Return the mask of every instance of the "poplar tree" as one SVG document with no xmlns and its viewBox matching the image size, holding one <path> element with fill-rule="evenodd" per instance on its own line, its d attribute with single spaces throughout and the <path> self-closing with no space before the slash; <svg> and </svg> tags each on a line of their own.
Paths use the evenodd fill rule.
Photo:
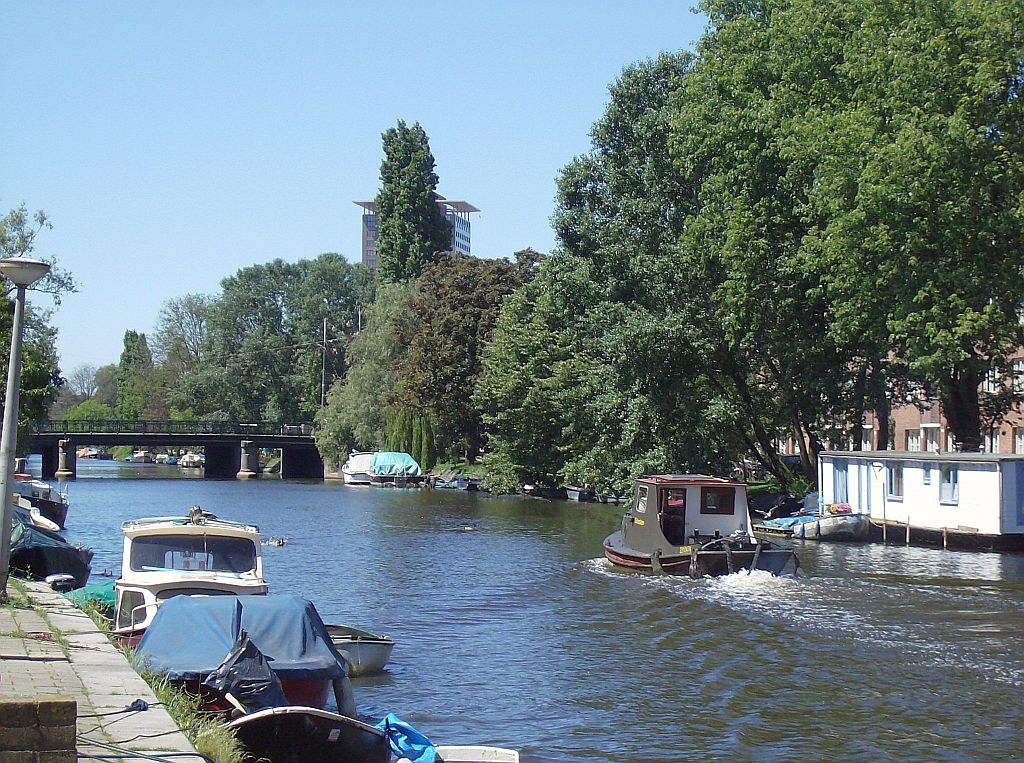
<svg viewBox="0 0 1024 763">
<path fill-rule="evenodd" d="M 434 171 L 435 165 L 426 134 L 418 122 L 409 127 L 401 119 L 396 127 L 388 129 L 382 136 L 385 158 L 381 166 L 381 188 L 376 198 L 379 230 L 377 241 L 378 263 L 378 278 L 385 283 L 417 278 L 426 264 L 436 259 L 437 255 L 451 248 L 451 230 L 436 201 L 438 178 Z"/>
</svg>

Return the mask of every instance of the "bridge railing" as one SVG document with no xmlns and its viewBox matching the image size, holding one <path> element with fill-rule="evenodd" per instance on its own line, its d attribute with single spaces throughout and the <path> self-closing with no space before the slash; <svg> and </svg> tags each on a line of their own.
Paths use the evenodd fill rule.
<svg viewBox="0 0 1024 763">
<path fill-rule="evenodd" d="M 238 435 L 308 435 L 312 433 L 312 425 L 308 423 L 248 422 L 213 420 L 184 421 L 176 420 L 111 420 L 92 419 L 88 420 L 42 420 L 34 430 L 38 434 L 201 434 Z"/>
</svg>

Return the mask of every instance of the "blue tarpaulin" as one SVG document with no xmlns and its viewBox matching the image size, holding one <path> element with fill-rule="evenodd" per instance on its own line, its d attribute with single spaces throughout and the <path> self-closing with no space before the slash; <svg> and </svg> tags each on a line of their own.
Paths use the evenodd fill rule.
<svg viewBox="0 0 1024 763">
<path fill-rule="evenodd" d="M 420 466 L 409 454 L 402 452 L 390 452 L 382 451 L 374 453 L 371 468 L 372 472 L 378 475 L 397 476 L 418 476 L 422 474 Z"/>
<path fill-rule="evenodd" d="M 387 734 L 388 743 L 393 753 L 402 761 L 408 761 L 412 763 L 435 763 L 436 757 L 436 749 L 431 741 L 424 735 L 409 724 L 403 721 L 391 712 L 375 725 Z"/>
<path fill-rule="evenodd" d="M 332 679 L 344 677 L 348 671 L 343 659 L 336 651 L 323 622 L 312 603 L 301 597 L 285 594 L 262 596 L 177 596 L 162 603 L 137 648 L 137 655 L 150 669 L 176 681 L 200 680 L 222 664 L 244 629 L 252 642 L 270 661 L 271 668 L 282 679 Z"/>
</svg>

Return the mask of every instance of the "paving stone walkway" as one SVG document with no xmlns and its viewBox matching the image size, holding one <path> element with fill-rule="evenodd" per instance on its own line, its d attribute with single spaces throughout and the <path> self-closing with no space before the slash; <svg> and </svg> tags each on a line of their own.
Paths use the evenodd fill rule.
<svg viewBox="0 0 1024 763">
<path fill-rule="evenodd" d="M 191 753 L 170 758 L 177 763 L 190 763 L 203 760 L 158 701 L 151 689 L 85 613 L 75 607 L 63 596 L 42 584 L 12 580 L 8 586 L 13 604 L 0 606 L 0 696 L 6 699 L 29 699 L 41 695 L 58 695 L 74 699 L 78 702 L 77 745 L 79 759 L 114 754 L 106 745 L 112 745 L 145 755 L 159 757 L 162 752 Z M 148 704 L 148 710 L 122 712 L 137 699 Z M 18 603 L 20 587 L 26 588 L 30 603 Z M 123 760 L 149 760 L 153 758 L 127 757 Z"/>
</svg>

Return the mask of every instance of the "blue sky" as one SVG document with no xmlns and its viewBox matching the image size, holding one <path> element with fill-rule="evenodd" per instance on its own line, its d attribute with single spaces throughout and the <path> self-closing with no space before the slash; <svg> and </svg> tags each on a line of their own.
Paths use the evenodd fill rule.
<svg viewBox="0 0 1024 763">
<path fill-rule="evenodd" d="M 38 236 L 36 254 L 54 256 L 78 281 L 79 293 L 66 296 L 54 316 L 63 371 L 118 361 L 126 329 L 151 333 L 163 302 L 188 293 L 218 294 L 220 280 L 243 267 L 280 258 L 292 262 L 331 250 L 358 261 L 360 210 L 351 201 L 372 198 L 378 190 L 382 132 L 401 119 L 422 124 L 430 140 L 442 195 L 471 202 L 483 211 L 473 217 L 473 254 L 501 258 L 528 246 L 547 252 L 555 243 L 550 224 L 559 169 L 590 147 L 589 130 L 607 104 L 607 89 L 625 66 L 667 50 L 692 49 L 706 22 L 687 2 L 521 2 L 517 3 L 165 2 L 3 2 L 0 59 L 9 94 L 0 115 L 0 211 L 22 204 L 48 212 L 54 227 Z"/>
</svg>

